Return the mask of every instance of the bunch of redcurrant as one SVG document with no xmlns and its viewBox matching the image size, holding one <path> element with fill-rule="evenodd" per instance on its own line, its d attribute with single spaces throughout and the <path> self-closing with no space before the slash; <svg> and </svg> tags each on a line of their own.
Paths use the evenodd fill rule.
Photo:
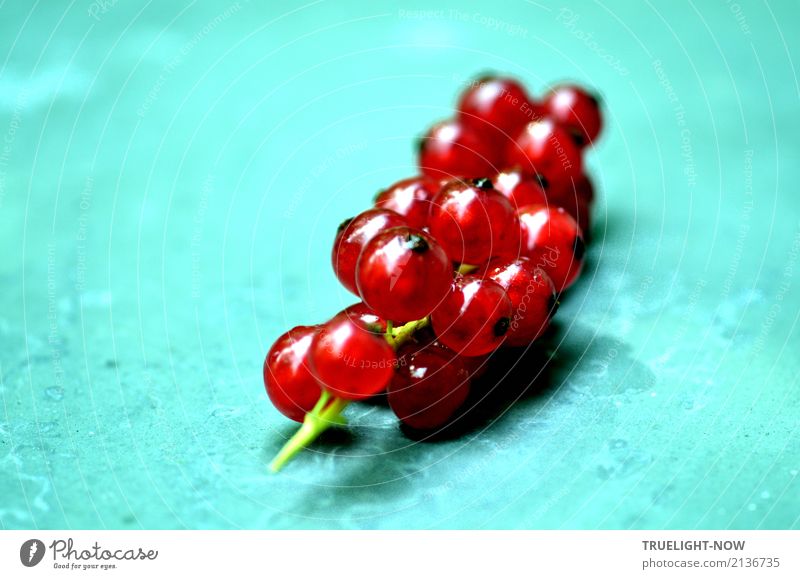
<svg viewBox="0 0 800 579">
<path fill-rule="evenodd" d="M 485 371 L 488 356 L 501 346 L 527 347 L 547 329 L 561 293 L 574 283 L 582 268 L 594 186 L 583 171 L 582 152 L 597 139 L 603 124 L 598 100 L 582 88 L 571 85 L 555 86 L 541 101 L 531 98 L 520 83 L 510 78 L 486 77 L 474 81 L 460 97 L 456 117 L 434 125 L 419 143 L 419 176 L 401 180 L 378 194 L 374 207 L 340 224 L 332 249 L 333 270 L 342 284 L 361 299 L 320 326 L 297 326 L 278 338 L 267 354 L 263 369 L 267 394 L 279 412 L 303 424 L 270 464 L 275 472 L 329 426 L 346 423 L 342 413 L 347 404 L 386 392 L 391 409 L 407 427 L 419 430 L 436 430 L 451 421 L 465 401 L 475 378 Z"/>
</svg>

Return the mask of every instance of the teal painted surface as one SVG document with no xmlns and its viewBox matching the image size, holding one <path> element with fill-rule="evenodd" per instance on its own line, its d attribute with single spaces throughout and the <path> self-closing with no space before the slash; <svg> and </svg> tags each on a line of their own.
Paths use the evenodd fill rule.
<svg viewBox="0 0 800 579">
<path fill-rule="evenodd" d="M 0 524 L 5 528 L 800 528 L 799 345 L 800 169 L 797 8 L 793 2 L 619 3 L 562 8 L 519 2 L 465 7 L 464 3 L 356 3 L 172 5 L 122 2 L 114 4 L 5 2 L 0 9 L 0 251 Z M 488 412 L 459 438 L 435 442 L 411 441 L 380 404 L 351 407 L 349 432 L 327 438 L 274 477 L 264 467 L 294 427 L 269 406 L 260 380 L 261 362 L 272 340 L 291 325 L 320 322 L 354 300 L 336 283 L 328 262 L 333 231 L 340 220 L 366 207 L 376 189 L 414 172 L 413 140 L 428 124 L 447 115 L 464 80 L 487 68 L 518 75 L 534 90 L 568 77 L 599 88 L 607 105 L 608 130 L 588 162 L 601 191 L 587 272 L 565 300 L 556 330 L 543 347 L 555 352 L 548 372 L 514 406 Z M 537 369 L 530 359 L 516 369 L 523 385 Z"/>
</svg>

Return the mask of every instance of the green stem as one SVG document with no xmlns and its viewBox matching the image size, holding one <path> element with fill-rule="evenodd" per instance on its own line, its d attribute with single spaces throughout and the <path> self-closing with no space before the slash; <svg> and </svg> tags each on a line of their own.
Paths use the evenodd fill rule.
<svg viewBox="0 0 800 579">
<path fill-rule="evenodd" d="M 473 265 L 462 263 L 459 267 L 457 271 L 460 274 L 468 274 L 478 269 L 478 265 Z"/>
<path fill-rule="evenodd" d="M 346 424 L 346 420 L 341 414 L 346 407 L 349 401 L 331 396 L 329 392 L 323 390 L 319 400 L 313 409 L 307 413 L 299 430 L 290 438 L 271 462 L 269 467 L 272 473 L 276 473 L 299 452 L 314 441 L 326 430 L 332 426 Z M 333 400 L 328 404 L 329 400 Z"/>
<path fill-rule="evenodd" d="M 393 347 L 397 348 L 410 338 L 416 331 L 425 327 L 429 324 L 429 318 L 426 317 L 419 320 L 409 322 L 400 327 L 395 329 L 392 331 L 393 335 L 392 340 L 390 343 Z"/>
<path fill-rule="evenodd" d="M 396 348 L 393 331 L 394 333 L 393 322 L 390 320 L 388 320 L 387 323 L 385 335 L 385 338 L 391 347 Z"/>
</svg>

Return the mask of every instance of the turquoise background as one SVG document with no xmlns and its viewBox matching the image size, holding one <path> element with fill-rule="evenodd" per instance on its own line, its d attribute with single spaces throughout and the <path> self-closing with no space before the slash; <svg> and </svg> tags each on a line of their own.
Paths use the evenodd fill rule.
<svg viewBox="0 0 800 579">
<path fill-rule="evenodd" d="M 799 345 L 800 273 L 800 91 L 797 75 L 799 9 L 795 2 L 579 2 L 564 8 L 519 1 L 503 3 L 426 2 L 196 3 L 4 2 L 0 12 L 0 525 L 11 528 L 800 528 Z M 599 89 L 606 105 L 606 134 L 587 160 L 600 192 L 586 273 L 564 301 L 554 333 L 536 349 L 554 357 L 546 372 L 512 407 L 497 406 L 451 440 L 413 441 L 401 432 L 389 411 L 377 404 L 350 407 L 351 430 L 326 437 L 277 476 L 268 476 L 265 465 L 295 427 L 268 404 L 261 381 L 261 361 L 271 342 L 291 325 L 321 322 L 355 299 L 337 285 L 328 260 L 336 224 L 368 206 L 376 189 L 414 173 L 413 141 L 431 122 L 448 115 L 463 83 L 486 69 L 517 75 L 538 95 L 551 83 L 570 78 Z M 538 372 L 534 356 L 515 368 L 523 386 Z"/>
</svg>

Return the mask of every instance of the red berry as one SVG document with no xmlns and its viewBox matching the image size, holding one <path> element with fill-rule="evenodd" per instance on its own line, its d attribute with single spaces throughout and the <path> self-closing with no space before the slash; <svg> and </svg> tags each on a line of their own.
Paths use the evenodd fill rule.
<svg viewBox="0 0 800 579">
<path fill-rule="evenodd" d="M 547 192 L 548 198 L 561 202 L 573 198 L 590 205 L 595 199 L 594 187 L 590 179 L 584 172 L 573 179 L 563 181 L 553 184 L 547 184 Z"/>
<path fill-rule="evenodd" d="M 394 227 L 407 225 L 406 219 L 397 213 L 386 209 L 370 209 L 353 218 L 346 220 L 339 226 L 332 250 L 332 260 L 334 272 L 341 283 L 350 291 L 358 295 L 355 279 L 356 264 L 363 247 L 374 237 L 381 232 Z"/>
<path fill-rule="evenodd" d="M 385 333 L 387 329 L 387 324 L 386 320 L 377 315 L 372 309 L 362 302 L 358 302 L 341 311 L 338 315 L 347 315 L 351 320 L 376 333 Z"/>
<path fill-rule="evenodd" d="M 495 164 L 498 160 L 495 149 L 487 138 L 453 120 L 447 120 L 433 126 L 420 143 L 419 152 L 419 166 L 422 173 L 426 176 L 439 180 L 451 179 L 455 177 L 475 178 L 488 176 L 496 172 Z"/>
<path fill-rule="evenodd" d="M 308 353 L 314 337 L 318 330 L 318 326 L 298 326 L 281 335 L 270 349 L 264 361 L 263 374 L 266 391 L 272 403 L 282 414 L 295 421 L 302 422 L 306 413 L 314 407 L 321 394 L 320 386 L 310 371 Z"/>
<path fill-rule="evenodd" d="M 504 147 L 513 140 L 525 125 L 541 116 L 542 111 L 540 106 L 532 103 L 522 85 L 513 79 L 488 76 L 477 80 L 462 94 L 458 107 L 459 113 L 459 121 L 464 125 L 489 135 L 496 146 Z"/>
<path fill-rule="evenodd" d="M 499 173 L 493 180 L 495 188 L 508 199 L 513 207 L 517 209 L 533 204 L 548 204 L 548 199 L 543 186 L 544 177 L 526 177 L 518 168 L 505 170 Z"/>
<path fill-rule="evenodd" d="M 510 262 L 494 261 L 489 263 L 483 275 L 498 283 L 506 292 L 512 304 L 512 316 L 505 346 L 525 346 L 537 339 L 547 328 L 556 308 L 557 296 L 553 282 L 543 269 L 535 267 L 529 259 L 522 257 Z"/>
<path fill-rule="evenodd" d="M 574 179 L 547 188 L 547 197 L 550 205 L 563 207 L 579 224 L 585 237 L 590 232 L 591 208 L 594 197 L 594 188 L 588 176 L 583 174 Z"/>
<path fill-rule="evenodd" d="M 310 351 L 311 368 L 314 375 L 324 388 L 339 397 L 350 400 L 359 400 L 368 398 L 383 390 L 391 379 L 396 362 L 394 351 L 382 335 L 371 331 L 359 323 L 353 321 L 346 315 L 338 315 L 321 327 L 312 343 Z"/>
<path fill-rule="evenodd" d="M 458 263 L 479 264 L 494 256 L 510 256 L 519 254 L 519 228 L 518 219 L 514 208 L 505 197 L 493 188 L 490 179 L 479 179 L 471 181 L 454 180 L 446 184 L 433 200 L 429 220 L 429 228 L 432 234 L 441 244 L 451 259 Z"/>
<path fill-rule="evenodd" d="M 451 262 L 445 252 L 432 236 L 421 230 L 406 227 L 389 230 L 373 238 L 365 247 L 357 265 L 356 279 L 359 292 L 364 302 L 382 318 L 396 322 L 406 322 L 423 318 L 435 308 L 448 292 L 453 275 Z"/>
<path fill-rule="evenodd" d="M 378 194 L 375 201 L 376 207 L 392 210 L 405 217 L 410 227 L 422 228 L 426 226 L 431 200 L 440 189 L 440 182 L 424 177 L 413 177 L 398 182 Z"/>
<path fill-rule="evenodd" d="M 530 206 L 519 211 L 522 236 L 522 253 L 531 259 L 534 265 L 543 269 L 549 276 L 555 285 L 556 291 L 562 292 L 574 282 L 582 269 L 585 250 L 585 245 L 581 229 L 572 217 L 562 207 Z"/>
<path fill-rule="evenodd" d="M 462 359 L 437 347 L 426 348 L 404 354 L 400 359 L 398 368 L 388 388 L 388 399 L 390 406 L 400 420 L 410 427 L 420 430 L 430 430 L 438 428 L 446 424 L 465 401 L 469 393 L 470 377 Z"/>
<path fill-rule="evenodd" d="M 573 85 L 561 85 L 553 88 L 545 97 L 544 105 L 548 114 L 557 123 L 568 130 L 580 147 L 588 145 L 595 141 L 602 128 L 602 115 L 598 101 L 595 96 L 581 88 Z"/>
<path fill-rule="evenodd" d="M 511 166 L 518 165 L 525 175 L 542 175 L 551 183 L 575 178 L 581 173 L 582 167 L 581 151 L 575 144 L 567 131 L 557 125 L 551 119 L 546 119 L 528 124 L 513 143 L 509 144 L 507 150 L 506 165 Z"/>
<path fill-rule="evenodd" d="M 440 342 L 463 356 L 477 356 L 489 353 L 499 347 L 505 338 L 510 324 L 512 312 L 512 304 L 503 287 L 491 280 L 467 275 L 457 277 L 452 283 L 450 292 L 433 313 L 431 317 L 431 325 Z"/>
</svg>

